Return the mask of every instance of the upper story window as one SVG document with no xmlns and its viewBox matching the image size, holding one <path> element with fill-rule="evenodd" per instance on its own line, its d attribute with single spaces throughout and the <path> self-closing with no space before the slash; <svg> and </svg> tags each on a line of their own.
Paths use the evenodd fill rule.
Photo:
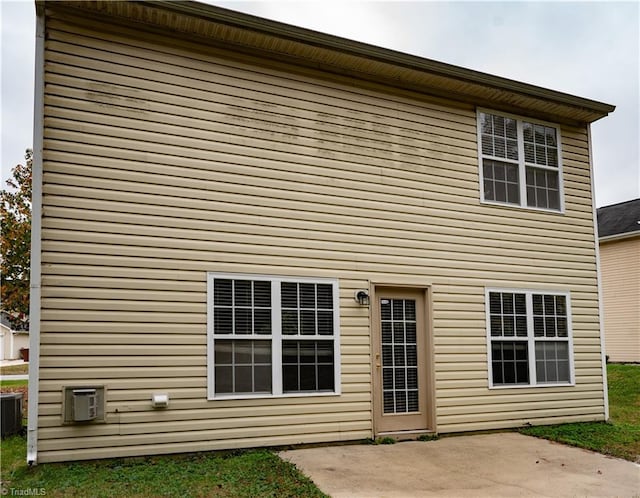
<svg viewBox="0 0 640 498">
<path fill-rule="evenodd" d="M 250 275 L 208 274 L 209 382 L 209 398 L 235 398 L 316 394 L 339 394 L 340 388 L 339 374 L 340 370 L 338 284 L 336 280 L 274 277 Z"/>
<path fill-rule="evenodd" d="M 478 110 L 478 138 L 482 185 L 482 201 L 558 211 L 563 211 L 562 186 L 562 170 L 560 140 L 560 129 L 553 125 L 490 111 Z"/>
</svg>

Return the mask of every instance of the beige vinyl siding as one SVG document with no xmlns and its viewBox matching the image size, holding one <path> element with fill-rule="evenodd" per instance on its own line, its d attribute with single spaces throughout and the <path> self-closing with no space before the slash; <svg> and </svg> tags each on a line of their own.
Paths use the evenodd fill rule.
<svg viewBox="0 0 640 498">
<path fill-rule="evenodd" d="M 605 326 L 605 349 L 610 361 L 619 362 L 640 362 L 640 235 L 635 237 L 616 241 L 604 242 L 600 244 L 600 260 L 602 280 Z"/>
<path fill-rule="evenodd" d="M 431 285 L 432 292 L 437 429 L 442 432 L 516 426 L 524 424 L 604 418 L 587 134 L 585 129 L 562 127 L 566 214 L 480 205 L 475 108 L 375 87 L 231 55 L 120 27 L 114 32 L 98 24 L 65 18 L 54 13 L 47 21 L 46 68 L 39 460 L 49 461 L 271 445 L 364 439 L 372 436 L 369 310 L 353 301 L 353 292 L 372 283 Z M 207 401 L 206 272 L 233 272 L 340 279 L 342 392 L 341 396 Z M 571 291 L 577 386 L 529 389 L 488 390 L 484 286 Z M 87 427 L 61 426 L 62 387 L 76 383 L 107 386 L 107 424 Z M 170 409 L 153 411 L 149 401 L 154 390 L 170 393 Z"/>
</svg>

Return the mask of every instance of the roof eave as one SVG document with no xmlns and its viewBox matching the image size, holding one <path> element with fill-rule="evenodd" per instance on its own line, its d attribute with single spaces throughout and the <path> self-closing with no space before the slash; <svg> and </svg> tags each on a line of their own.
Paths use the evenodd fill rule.
<svg viewBox="0 0 640 498">
<path fill-rule="evenodd" d="M 614 111 L 616 106 L 456 66 L 363 43 L 190 0 L 143 0 L 138 2 L 66 1 L 51 3 L 55 5 L 65 4 L 69 7 L 87 9 L 122 17 L 129 16 L 131 22 L 160 23 L 161 16 L 144 16 L 143 22 L 133 7 L 139 7 L 173 14 L 164 18 L 162 27 L 184 33 L 184 27 L 180 25 L 180 15 L 222 26 L 234 33 L 221 41 L 228 47 L 234 44 L 237 49 L 265 55 L 272 58 L 319 67 L 328 72 L 348 75 L 397 87 L 498 109 L 517 111 L 546 119 L 573 124 L 584 124 L 598 120 Z M 286 42 L 287 47 L 282 47 L 280 42 Z"/>
<path fill-rule="evenodd" d="M 638 237 L 640 237 L 640 230 L 635 230 L 635 231 L 619 233 L 601 237 L 599 237 L 599 242 L 602 243 L 616 241 Z"/>
<path fill-rule="evenodd" d="M 286 38 L 292 41 L 304 42 L 312 45 L 325 47 L 384 62 L 390 62 L 396 65 L 488 85 L 503 90 L 509 90 L 590 110 L 604 117 L 616 109 L 613 105 L 493 75 L 372 45 L 295 26 L 189 0 L 148 0 L 141 2 L 165 7 L 178 12 L 187 13 L 244 29 L 248 28 L 269 35 Z"/>
</svg>

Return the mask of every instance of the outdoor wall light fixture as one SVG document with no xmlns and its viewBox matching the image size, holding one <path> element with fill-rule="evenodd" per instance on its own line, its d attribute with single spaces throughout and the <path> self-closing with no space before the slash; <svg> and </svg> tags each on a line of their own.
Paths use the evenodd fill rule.
<svg viewBox="0 0 640 498">
<path fill-rule="evenodd" d="M 361 306 L 366 306 L 370 304 L 370 300 L 369 293 L 365 290 L 356 290 L 355 293 L 354 297 L 358 304 L 363 305 Z"/>
</svg>

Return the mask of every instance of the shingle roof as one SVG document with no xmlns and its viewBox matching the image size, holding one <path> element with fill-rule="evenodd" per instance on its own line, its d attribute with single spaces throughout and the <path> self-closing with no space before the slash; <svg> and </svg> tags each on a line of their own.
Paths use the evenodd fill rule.
<svg viewBox="0 0 640 498">
<path fill-rule="evenodd" d="M 629 233 L 634 232 L 640 232 L 640 198 L 604 207 L 597 209 L 598 231 L 600 238 Z"/>
</svg>

